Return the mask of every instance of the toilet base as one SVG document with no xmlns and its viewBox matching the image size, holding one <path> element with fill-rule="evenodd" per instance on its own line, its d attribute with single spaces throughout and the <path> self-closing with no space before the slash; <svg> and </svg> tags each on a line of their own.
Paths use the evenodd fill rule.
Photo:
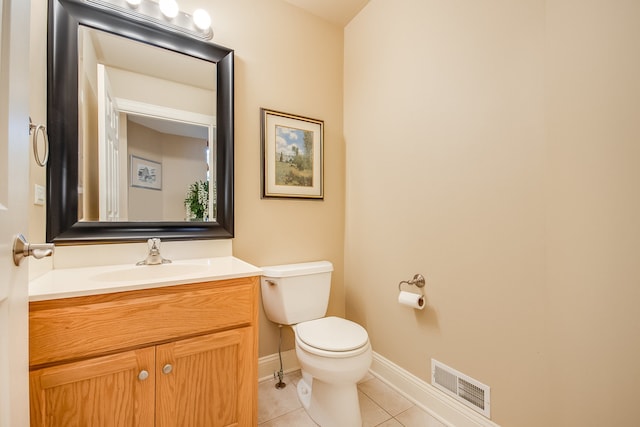
<svg viewBox="0 0 640 427">
<path fill-rule="evenodd" d="M 297 388 L 297 394 L 304 408 L 313 421 L 323 427 L 361 427 L 362 423 L 359 404 L 357 386 L 356 384 L 328 384 L 314 378 L 303 372 L 303 376 L 298 383 Z"/>
</svg>

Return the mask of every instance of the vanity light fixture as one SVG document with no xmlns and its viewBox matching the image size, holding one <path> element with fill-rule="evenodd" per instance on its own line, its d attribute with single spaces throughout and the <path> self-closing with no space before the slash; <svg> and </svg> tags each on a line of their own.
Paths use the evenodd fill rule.
<svg viewBox="0 0 640 427">
<path fill-rule="evenodd" d="M 189 35 L 204 40 L 210 40 L 213 36 L 213 32 L 211 28 L 211 19 L 208 13 L 203 9 L 198 9 L 194 11 L 193 16 L 187 13 L 180 11 L 176 0 L 159 0 L 158 2 L 151 0 L 84 0 L 86 3 L 123 14 L 130 18 L 140 21 L 144 21 L 151 22 L 172 31 Z"/>
</svg>

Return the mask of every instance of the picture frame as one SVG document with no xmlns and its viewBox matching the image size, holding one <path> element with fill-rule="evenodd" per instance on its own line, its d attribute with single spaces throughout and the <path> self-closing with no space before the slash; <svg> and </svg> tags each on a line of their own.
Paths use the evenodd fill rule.
<svg viewBox="0 0 640 427">
<path fill-rule="evenodd" d="M 162 164 L 158 162 L 133 155 L 130 155 L 130 183 L 131 187 L 135 187 L 156 190 L 162 190 Z"/>
<path fill-rule="evenodd" d="M 262 198 L 279 198 L 324 199 L 323 166 L 324 121 L 261 108 L 261 146 L 262 162 L 261 169 Z"/>
</svg>

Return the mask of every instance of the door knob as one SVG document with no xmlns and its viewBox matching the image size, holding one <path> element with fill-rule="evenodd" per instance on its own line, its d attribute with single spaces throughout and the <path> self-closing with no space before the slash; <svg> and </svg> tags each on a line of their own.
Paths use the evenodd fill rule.
<svg viewBox="0 0 640 427">
<path fill-rule="evenodd" d="M 141 370 L 138 376 L 138 379 L 142 381 L 146 380 L 149 376 L 149 374 L 147 370 Z"/>
<path fill-rule="evenodd" d="M 171 373 L 173 368 L 171 364 L 167 364 L 163 366 L 162 371 L 164 374 L 168 374 Z"/>
<path fill-rule="evenodd" d="M 13 258 L 15 266 L 19 266 L 23 258 L 28 256 L 32 256 L 37 259 L 39 259 L 50 256 L 54 253 L 55 248 L 54 244 L 49 244 L 45 243 L 39 244 L 30 244 L 21 233 L 14 238 L 13 249 Z"/>
</svg>

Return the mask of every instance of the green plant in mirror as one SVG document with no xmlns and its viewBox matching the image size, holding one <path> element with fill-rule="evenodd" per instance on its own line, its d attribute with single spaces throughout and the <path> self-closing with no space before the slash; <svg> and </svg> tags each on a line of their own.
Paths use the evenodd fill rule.
<svg viewBox="0 0 640 427">
<path fill-rule="evenodd" d="M 190 185 L 184 202 L 185 203 L 187 220 L 203 221 L 208 219 L 209 215 L 209 181 L 196 181 Z"/>
</svg>

